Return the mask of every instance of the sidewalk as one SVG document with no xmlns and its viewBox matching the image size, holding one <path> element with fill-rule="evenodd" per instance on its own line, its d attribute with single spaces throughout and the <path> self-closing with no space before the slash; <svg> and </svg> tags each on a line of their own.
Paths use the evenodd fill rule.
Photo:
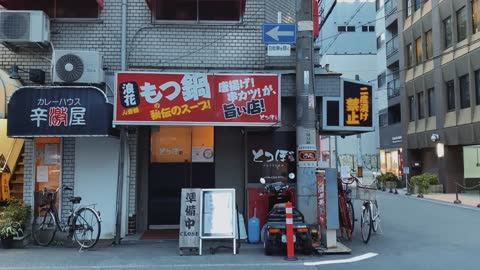
<svg viewBox="0 0 480 270">
<path fill-rule="evenodd" d="M 463 193 L 459 194 L 459 200 L 461 201 L 461 205 L 476 207 L 480 204 L 480 196 L 478 192 L 474 192 L 470 193 Z M 453 204 L 456 199 L 456 194 L 454 193 L 434 193 L 432 194 L 424 194 L 424 198 Z M 398 189 L 399 194 L 405 195 L 403 194 L 407 193 L 405 189 Z M 417 194 L 413 194 L 410 196 L 417 196 Z"/>
</svg>

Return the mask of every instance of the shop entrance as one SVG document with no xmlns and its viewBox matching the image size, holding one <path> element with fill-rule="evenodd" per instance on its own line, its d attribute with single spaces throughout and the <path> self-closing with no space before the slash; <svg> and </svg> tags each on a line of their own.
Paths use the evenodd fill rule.
<svg viewBox="0 0 480 270">
<path fill-rule="evenodd" d="M 149 229 L 177 228 L 179 223 L 180 209 L 181 204 L 180 199 L 182 188 L 213 188 L 215 184 L 214 147 L 214 127 L 180 127 L 162 126 L 158 128 L 152 128 L 150 137 L 151 141 L 150 154 L 148 200 L 148 219 Z"/>
</svg>

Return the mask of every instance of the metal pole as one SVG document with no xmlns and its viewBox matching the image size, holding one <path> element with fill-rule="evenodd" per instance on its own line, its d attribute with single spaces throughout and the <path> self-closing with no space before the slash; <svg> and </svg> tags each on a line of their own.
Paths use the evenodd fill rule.
<svg viewBox="0 0 480 270">
<path fill-rule="evenodd" d="M 296 88 L 297 92 L 296 99 L 297 122 L 296 129 L 297 153 L 298 162 L 297 163 L 297 207 L 304 215 L 307 224 L 315 224 L 318 222 L 317 213 L 315 172 L 317 163 L 315 157 L 315 161 L 308 161 L 302 158 L 301 154 L 305 151 L 316 153 L 316 138 L 317 134 L 316 127 L 315 104 L 315 98 L 313 86 L 314 75 L 313 64 L 313 52 L 314 48 L 313 35 L 313 27 L 312 4 L 312 0 L 297 0 L 296 5 L 297 31 L 296 48 Z"/>
<path fill-rule="evenodd" d="M 454 183 L 456 184 L 456 200 L 454 202 L 455 204 L 459 204 L 463 203 L 459 200 L 458 189 L 458 183 Z"/>
<path fill-rule="evenodd" d="M 127 144 L 126 141 L 126 130 L 122 127 L 120 130 L 120 141 L 119 145 L 120 149 L 118 161 L 117 193 L 116 210 L 115 240 L 115 244 L 120 244 L 121 239 L 122 217 L 123 194 L 124 176 L 124 170 L 125 148 Z M 121 69 L 122 71 L 126 70 L 126 50 L 127 30 L 126 26 L 127 22 L 127 8 L 128 0 L 122 0 L 122 7 L 121 30 Z"/>
</svg>

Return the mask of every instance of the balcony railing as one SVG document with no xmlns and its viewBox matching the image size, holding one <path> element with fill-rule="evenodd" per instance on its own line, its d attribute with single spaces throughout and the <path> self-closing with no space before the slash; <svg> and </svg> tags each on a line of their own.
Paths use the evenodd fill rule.
<svg viewBox="0 0 480 270">
<path fill-rule="evenodd" d="M 391 98 L 400 95 L 400 83 L 398 79 L 394 79 L 394 80 L 388 82 L 387 85 L 388 94 L 388 98 Z"/>
<path fill-rule="evenodd" d="M 399 47 L 398 35 L 393 36 L 391 39 L 386 42 L 386 53 L 387 57 L 391 56 L 393 54 L 398 51 Z"/>
<path fill-rule="evenodd" d="M 385 15 L 388 16 L 392 14 L 397 8 L 397 0 L 387 0 L 384 5 L 385 11 Z"/>
</svg>

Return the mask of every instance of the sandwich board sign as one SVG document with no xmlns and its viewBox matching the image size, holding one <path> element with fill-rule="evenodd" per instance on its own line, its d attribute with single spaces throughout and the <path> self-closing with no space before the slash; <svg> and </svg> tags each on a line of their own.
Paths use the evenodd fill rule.
<svg viewBox="0 0 480 270">
<path fill-rule="evenodd" d="M 237 230 L 236 223 L 237 225 L 237 219 L 235 203 L 235 189 L 201 189 L 201 198 L 200 211 L 201 215 L 200 220 L 200 236 L 199 255 L 202 255 L 202 241 L 205 239 L 233 239 L 233 254 L 237 254 L 236 246 Z"/>
<path fill-rule="evenodd" d="M 181 192 L 181 207 L 180 216 L 179 239 L 179 249 L 180 255 L 184 255 L 184 250 L 198 250 L 200 245 L 200 213 L 201 193 L 201 189 L 195 188 L 189 189 L 183 188 Z"/>
</svg>

